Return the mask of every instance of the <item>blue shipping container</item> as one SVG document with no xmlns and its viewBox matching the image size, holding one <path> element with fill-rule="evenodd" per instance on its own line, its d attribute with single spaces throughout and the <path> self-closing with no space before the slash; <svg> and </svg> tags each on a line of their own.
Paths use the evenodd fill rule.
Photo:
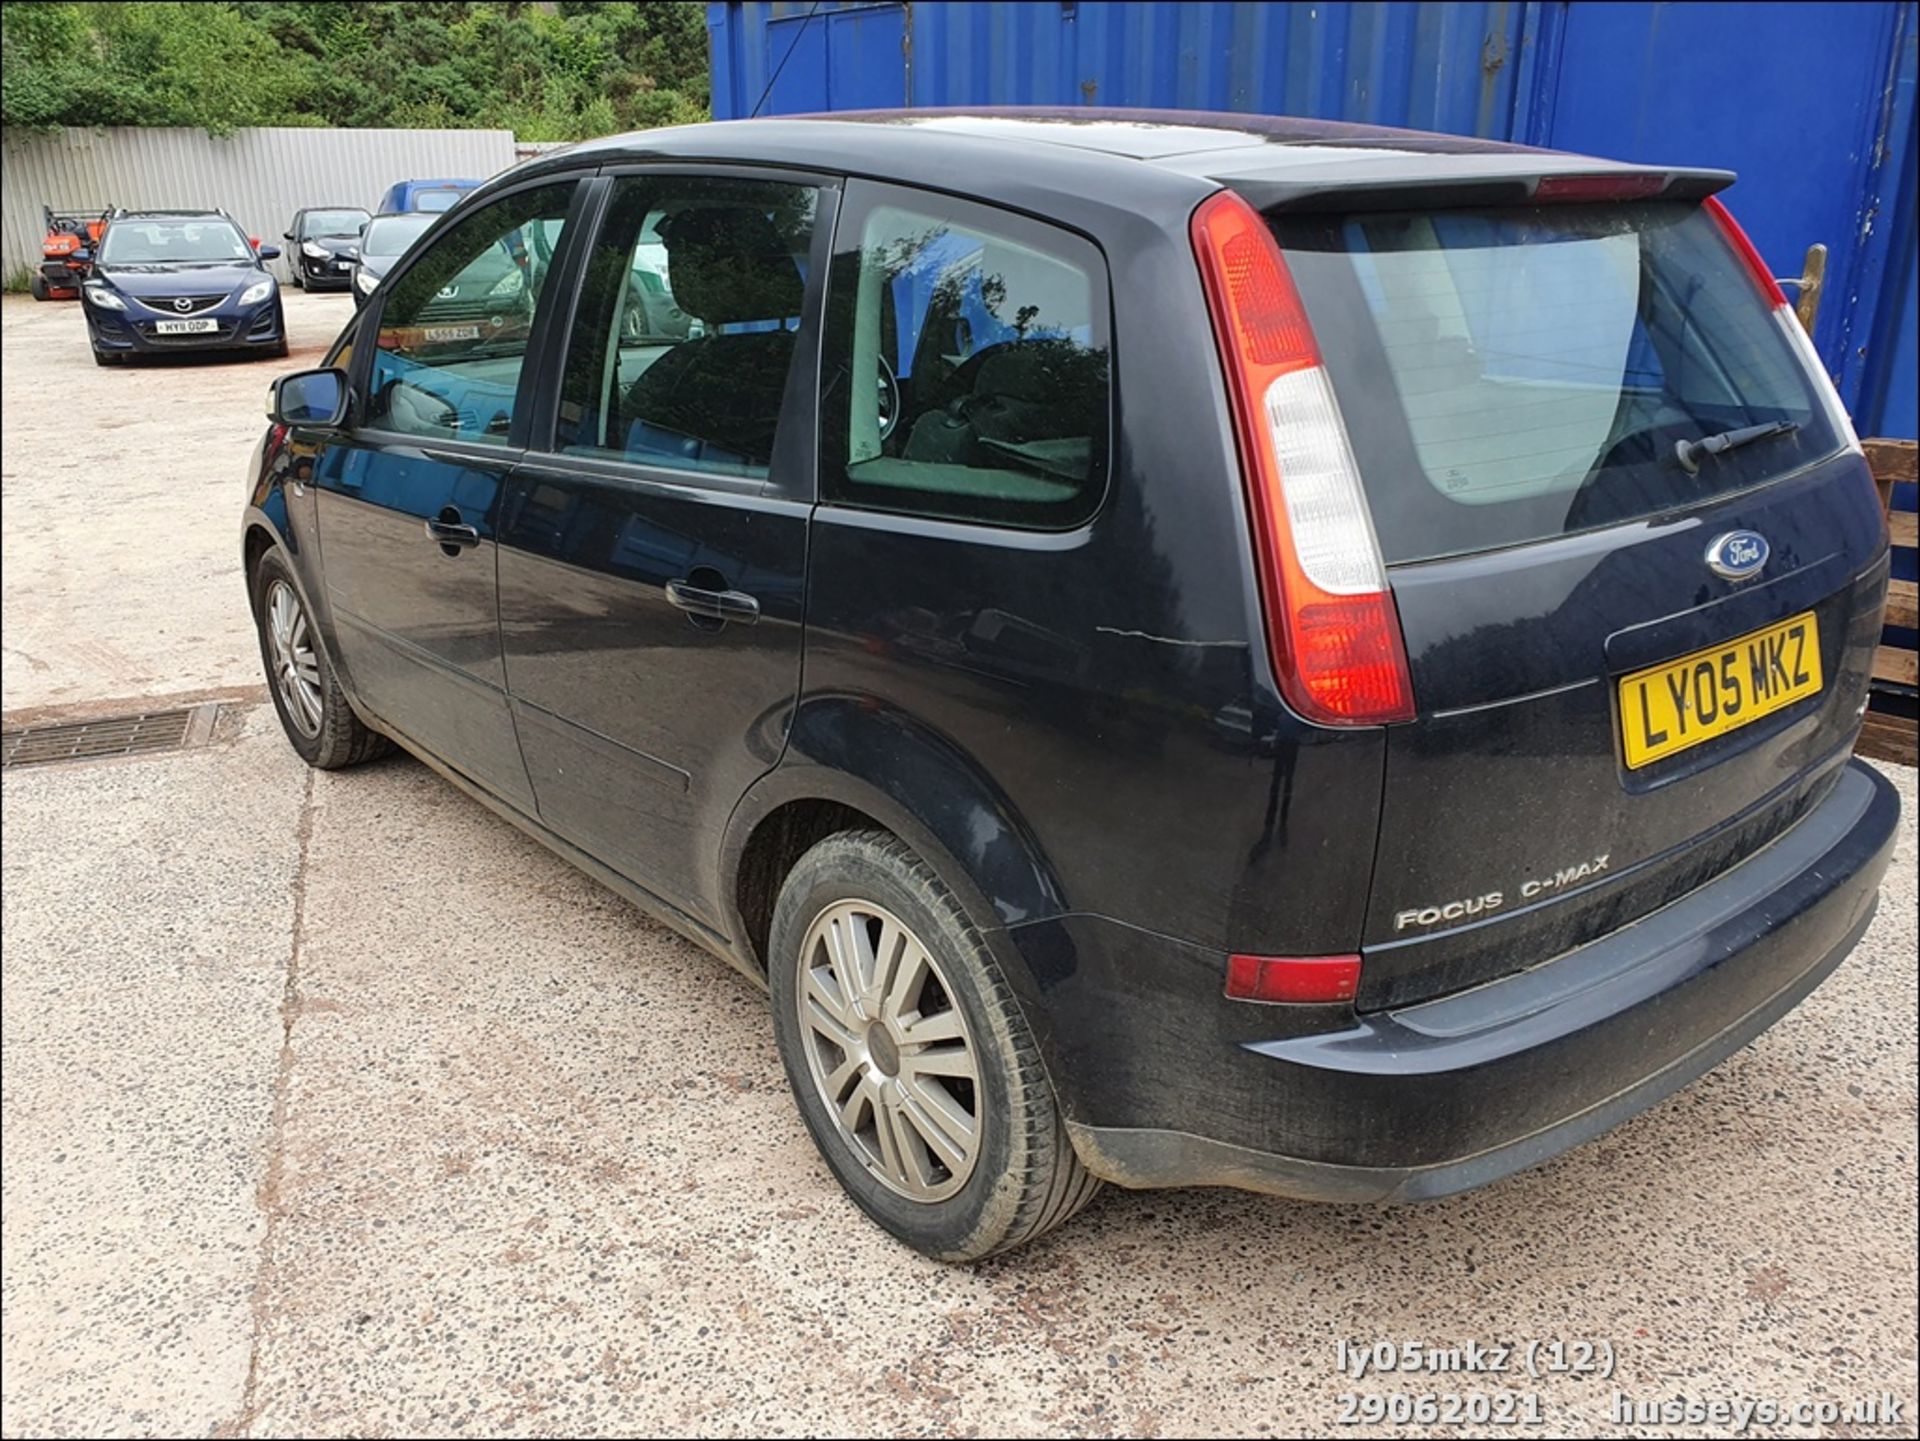
<svg viewBox="0 0 1920 1441">
<path fill-rule="evenodd" d="M 717 3 L 709 5 L 715 118 L 914 105 L 1078 105 L 1208 109 L 1335 118 L 1493 137 L 1639 161 L 1726 166 L 1743 177 L 1728 201 L 1780 276 L 1797 275 L 1809 244 L 1829 245 L 1828 283 L 1815 338 L 1863 434 L 1916 436 L 1915 3 L 1515 3 L 987 3 L 917 0 L 917 4 Z"/>
</svg>

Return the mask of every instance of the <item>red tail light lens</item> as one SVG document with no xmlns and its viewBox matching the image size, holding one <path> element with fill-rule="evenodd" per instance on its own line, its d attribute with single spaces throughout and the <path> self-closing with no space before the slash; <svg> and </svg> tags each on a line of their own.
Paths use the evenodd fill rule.
<svg viewBox="0 0 1920 1441">
<path fill-rule="evenodd" d="M 1299 715 L 1325 725 L 1371 725 L 1413 718 L 1412 688 L 1398 620 L 1345 428 L 1303 305 L 1278 248 L 1259 215 L 1240 196 L 1225 190 L 1209 198 L 1194 213 L 1190 231 L 1226 376 L 1255 542 L 1272 661 L 1282 692 Z"/>
<path fill-rule="evenodd" d="M 1775 308 L 1787 305 L 1786 297 L 1772 274 L 1771 270 L 1750 239 L 1717 196 L 1709 196 L 1701 203 L 1720 227 L 1726 238 L 1744 263 L 1767 304 Z"/>
<path fill-rule="evenodd" d="M 1264 957 L 1234 953 L 1229 958 L 1225 995 L 1232 999 L 1269 1003 L 1312 1004 L 1334 1004 L 1350 1002 L 1356 997 L 1362 958 L 1356 954 L 1313 957 Z"/>
</svg>

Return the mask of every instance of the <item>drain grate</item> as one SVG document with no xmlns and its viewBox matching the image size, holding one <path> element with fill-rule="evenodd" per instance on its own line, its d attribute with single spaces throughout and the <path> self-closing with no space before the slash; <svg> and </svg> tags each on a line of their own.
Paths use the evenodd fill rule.
<svg viewBox="0 0 1920 1441">
<path fill-rule="evenodd" d="M 102 759 L 177 750 L 199 745 L 211 738 L 217 705 L 198 706 L 98 718 L 75 723 L 55 724 L 4 731 L 0 770 L 63 761 Z"/>
</svg>

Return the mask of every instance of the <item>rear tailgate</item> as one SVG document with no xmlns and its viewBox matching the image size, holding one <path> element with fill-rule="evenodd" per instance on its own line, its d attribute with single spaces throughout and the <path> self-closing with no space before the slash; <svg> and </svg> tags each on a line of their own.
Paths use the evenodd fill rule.
<svg viewBox="0 0 1920 1441">
<path fill-rule="evenodd" d="M 1857 443 L 1794 324 L 1711 208 L 1694 199 L 1591 203 L 1581 203 L 1269 213 L 1330 370 L 1368 497 L 1406 642 L 1418 718 L 1390 729 L 1380 836 L 1364 938 L 1361 1008 L 1407 1004 L 1513 972 L 1633 921 L 1695 887 L 1780 834 L 1824 792 L 1858 728 L 1885 586 L 1884 527 Z M 1680 443 L 1770 425 L 1790 426 L 1714 455 L 1678 454 Z"/>
</svg>

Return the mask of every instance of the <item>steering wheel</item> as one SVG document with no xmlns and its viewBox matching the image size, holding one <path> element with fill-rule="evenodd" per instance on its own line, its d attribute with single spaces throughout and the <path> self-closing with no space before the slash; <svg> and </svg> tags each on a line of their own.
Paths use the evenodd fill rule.
<svg viewBox="0 0 1920 1441">
<path fill-rule="evenodd" d="M 878 438 L 884 443 L 891 435 L 898 425 L 903 407 L 898 379 L 883 355 L 876 357 L 879 369 Z"/>
</svg>

